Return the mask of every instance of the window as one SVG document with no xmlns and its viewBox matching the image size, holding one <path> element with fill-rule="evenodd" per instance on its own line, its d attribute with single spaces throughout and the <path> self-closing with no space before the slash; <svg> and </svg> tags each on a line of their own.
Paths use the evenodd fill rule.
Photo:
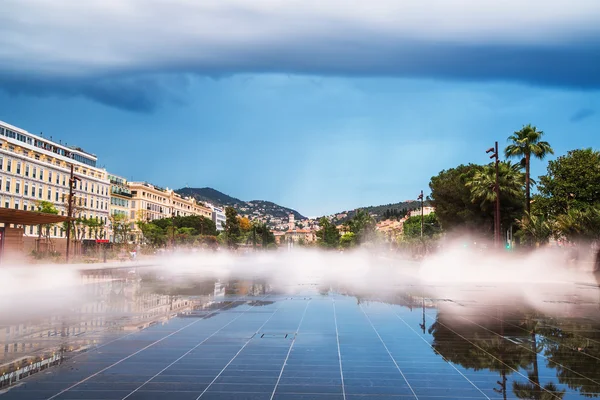
<svg viewBox="0 0 600 400">
<path fill-rule="evenodd" d="M 11 181 L 10 178 L 7 178 L 6 181 L 5 190 L 6 192 L 10 192 L 11 185 Z"/>
<path fill-rule="evenodd" d="M 51 199 L 51 190 L 49 187 L 47 190 L 47 200 L 50 201 Z"/>
<path fill-rule="evenodd" d="M 33 197 L 35 197 L 36 193 L 36 185 L 34 184 L 32 184 L 32 188 L 31 195 Z"/>
<path fill-rule="evenodd" d="M 32 235 L 33 235 L 33 228 L 32 224 L 29 228 L 29 234 Z"/>
<path fill-rule="evenodd" d="M 25 176 L 28 177 L 29 177 L 30 169 L 30 167 L 28 163 L 25 168 Z"/>
<path fill-rule="evenodd" d="M 10 200 L 11 199 L 7 198 L 5 200 L 5 208 L 9 208 L 10 206 Z"/>
<path fill-rule="evenodd" d="M 28 182 L 25 182 L 24 189 L 24 196 L 28 196 L 29 194 L 29 186 Z"/>
<path fill-rule="evenodd" d="M 19 208 L 19 200 L 17 199 L 15 199 L 14 204 L 14 209 L 18 210 Z"/>
<path fill-rule="evenodd" d="M 135 208 L 135 200 L 132 200 L 131 203 L 131 208 Z"/>
<path fill-rule="evenodd" d="M 7 160 L 7 171 L 10 172 L 11 172 L 12 160 L 8 159 L 10 160 Z"/>
<path fill-rule="evenodd" d="M 62 185 L 65 186 L 66 186 L 66 177 L 64 174 L 62 177 Z"/>
<path fill-rule="evenodd" d="M 40 175 L 39 179 L 42 180 L 43 180 L 43 173 L 44 173 L 43 169 L 40 169 Z"/>
<path fill-rule="evenodd" d="M 48 182 L 51 183 L 52 183 L 52 173 L 53 172 L 49 171 L 48 176 Z"/>
<path fill-rule="evenodd" d="M 3 158 L 4 157 L 0 156 L 0 170 L 4 169 L 3 168 Z"/>
<path fill-rule="evenodd" d="M 59 200 L 59 196 L 58 189 L 55 193 L 55 202 L 58 202 Z"/>
<path fill-rule="evenodd" d="M 96 200 L 96 208 L 99 208 L 99 202 L 100 201 Z"/>
<path fill-rule="evenodd" d="M 37 175 L 37 169 L 35 166 L 33 169 L 32 179 L 33 178 L 35 179 Z"/>
<path fill-rule="evenodd" d="M 57 173 L 56 176 L 56 184 L 59 185 L 60 179 L 60 174 Z"/>
<path fill-rule="evenodd" d="M 15 192 L 16 194 L 20 194 L 20 189 L 21 183 L 20 181 L 16 181 L 15 186 Z"/>
<path fill-rule="evenodd" d="M 43 196 L 43 189 L 40 185 L 38 192 L 38 197 L 41 199 Z"/>
<path fill-rule="evenodd" d="M 57 236 L 57 228 L 58 227 L 54 226 L 54 236 Z"/>
<path fill-rule="evenodd" d="M 16 171 L 17 174 L 21 174 L 21 163 L 19 162 L 17 162 Z"/>
<path fill-rule="evenodd" d="M 85 190 L 87 193 L 88 189 L 88 183 L 86 180 L 85 185 Z"/>
</svg>

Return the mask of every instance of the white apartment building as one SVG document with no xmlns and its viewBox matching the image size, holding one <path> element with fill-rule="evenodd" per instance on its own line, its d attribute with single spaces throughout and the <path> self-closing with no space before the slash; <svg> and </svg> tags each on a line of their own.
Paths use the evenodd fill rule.
<svg viewBox="0 0 600 400">
<path fill-rule="evenodd" d="M 224 230 L 224 226 L 226 222 L 226 215 L 223 208 L 217 207 L 213 205 L 209 204 L 205 204 L 212 210 L 212 221 L 215 223 L 217 231 L 219 231 L 219 232 Z"/>
<path fill-rule="evenodd" d="M 102 222 L 104 228 L 94 233 L 108 238 L 109 220 L 108 222 L 110 195 L 107 171 L 96 167 L 97 157 L 77 147 L 71 147 L 30 133 L 0 120 L 0 207 L 35 211 L 40 200 L 53 203 L 61 215 L 67 215 L 66 205 L 69 191 L 70 166 L 74 165 L 74 174 L 80 178 L 75 187 L 74 216 L 88 219 L 94 218 Z M 52 239 L 66 238 L 66 233 L 62 227 L 58 225 L 51 228 L 50 235 Z M 38 226 L 26 226 L 23 236 L 33 238 L 38 236 Z M 92 238 L 92 232 L 86 232 L 83 238 Z"/>
</svg>

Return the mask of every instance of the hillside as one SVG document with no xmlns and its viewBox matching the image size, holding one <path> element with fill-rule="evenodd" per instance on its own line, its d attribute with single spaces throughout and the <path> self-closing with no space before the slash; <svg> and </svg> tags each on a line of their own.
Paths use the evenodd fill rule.
<svg viewBox="0 0 600 400">
<path fill-rule="evenodd" d="M 376 219 L 384 219 L 386 212 L 398 215 L 399 214 L 403 214 L 408 211 L 420 208 L 420 201 L 416 200 L 409 200 L 401 202 L 367 207 L 344 211 L 334 214 L 336 223 L 342 223 L 353 217 L 357 210 L 362 209 L 375 216 Z M 426 207 L 429 203 L 425 201 L 424 203 Z"/>
<path fill-rule="evenodd" d="M 218 206 L 226 207 L 229 206 L 234 207 L 240 215 L 249 216 L 260 219 L 266 222 L 270 222 L 273 219 L 285 220 L 287 222 L 289 213 L 293 213 L 296 220 L 301 220 L 306 218 L 295 210 L 281 206 L 269 201 L 259 200 L 246 201 L 230 196 L 212 188 L 182 188 L 175 191 L 183 196 L 190 196 L 201 202 L 208 202 Z"/>
</svg>

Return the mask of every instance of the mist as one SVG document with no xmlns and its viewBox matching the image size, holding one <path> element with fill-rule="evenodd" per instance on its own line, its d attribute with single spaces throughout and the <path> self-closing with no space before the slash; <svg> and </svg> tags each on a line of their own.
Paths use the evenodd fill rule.
<svg viewBox="0 0 600 400">
<path fill-rule="evenodd" d="M 212 280 L 226 282 L 230 280 L 263 280 L 280 293 L 290 294 L 335 291 L 347 294 L 358 294 L 375 298 L 403 293 L 422 296 L 432 299 L 451 299 L 458 312 L 463 304 L 491 305 L 523 303 L 545 312 L 564 312 L 565 304 L 573 302 L 576 289 L 583 285 L 591 290 L 577 292 L 578 303 L 598 304 L 598 281 L 592 270 L 591 259 L 572 263 L 567 263 L 567 254 L 555 248 L 540 248 L 526 254 L 464 248 L 460 244 L 465 240 L 457 237 L 435 253 L 419 261 L 399 257 L 394 253 L 384 253 L 361 249 L 341 253 L 307 248 L 295 248 L 290 251 L 262 252 L 243 254 L 224 251 L 214 252 L 176 253 L 143 261 L 110 265 L 102 264 L 71 265 L 7 266 L 0 269 L 0 323 L 52 312 L 63 312 L 88 300 L 90 295 L 85 286 L 100 281 L 86 279 L 80 270 L 94 268 L 118 268 L 126 277 L 149 271 L 172 285 L 184 284 L 197 280 Z M 108 276 L 99 279 L 112 279 Z"/>
</svg>

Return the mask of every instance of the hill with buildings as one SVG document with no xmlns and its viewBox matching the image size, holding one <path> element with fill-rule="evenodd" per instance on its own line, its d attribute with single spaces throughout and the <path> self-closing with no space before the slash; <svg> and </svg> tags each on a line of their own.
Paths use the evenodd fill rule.
<svg viewBox="0 0 600 400">
<path fill-rule="evenodd" d="M 278 225 L 282 222 L 287 221 L 289 214 L 293 213 L 296 220 L 302 220 L 306 218 L 295 210 L 281 206 L 269 201 L 259 200 L 246 201 L 230 196 L 212 188 L 206 187 L 204 188 L 182 188 L 175 191 L 181 195 L 192 197 L 201 202 L 205 202 L 224 207 L 230 206 L 236 209 L 240 215 L 249 217 L 263 221 L 271 225 Z"/>
<path fill-rule="evenodd" d="M 333 214 L 334 218 L 336 224 L 343 223 L 354 216 L 358 210 L 362 209 L 374 216 L 377 220 L 381 220 L 391 218 L 400 218 L 410 211 L 420 208 L 420 201 L 416 200 L 405 200 L 404 202 L 392 203 L 382 205 L 363 207 L 351 210 L 339 212 L 340 213 Z M 429 203 L 425 201 L 424 203 L 426 207 Z"/>
</svg>

